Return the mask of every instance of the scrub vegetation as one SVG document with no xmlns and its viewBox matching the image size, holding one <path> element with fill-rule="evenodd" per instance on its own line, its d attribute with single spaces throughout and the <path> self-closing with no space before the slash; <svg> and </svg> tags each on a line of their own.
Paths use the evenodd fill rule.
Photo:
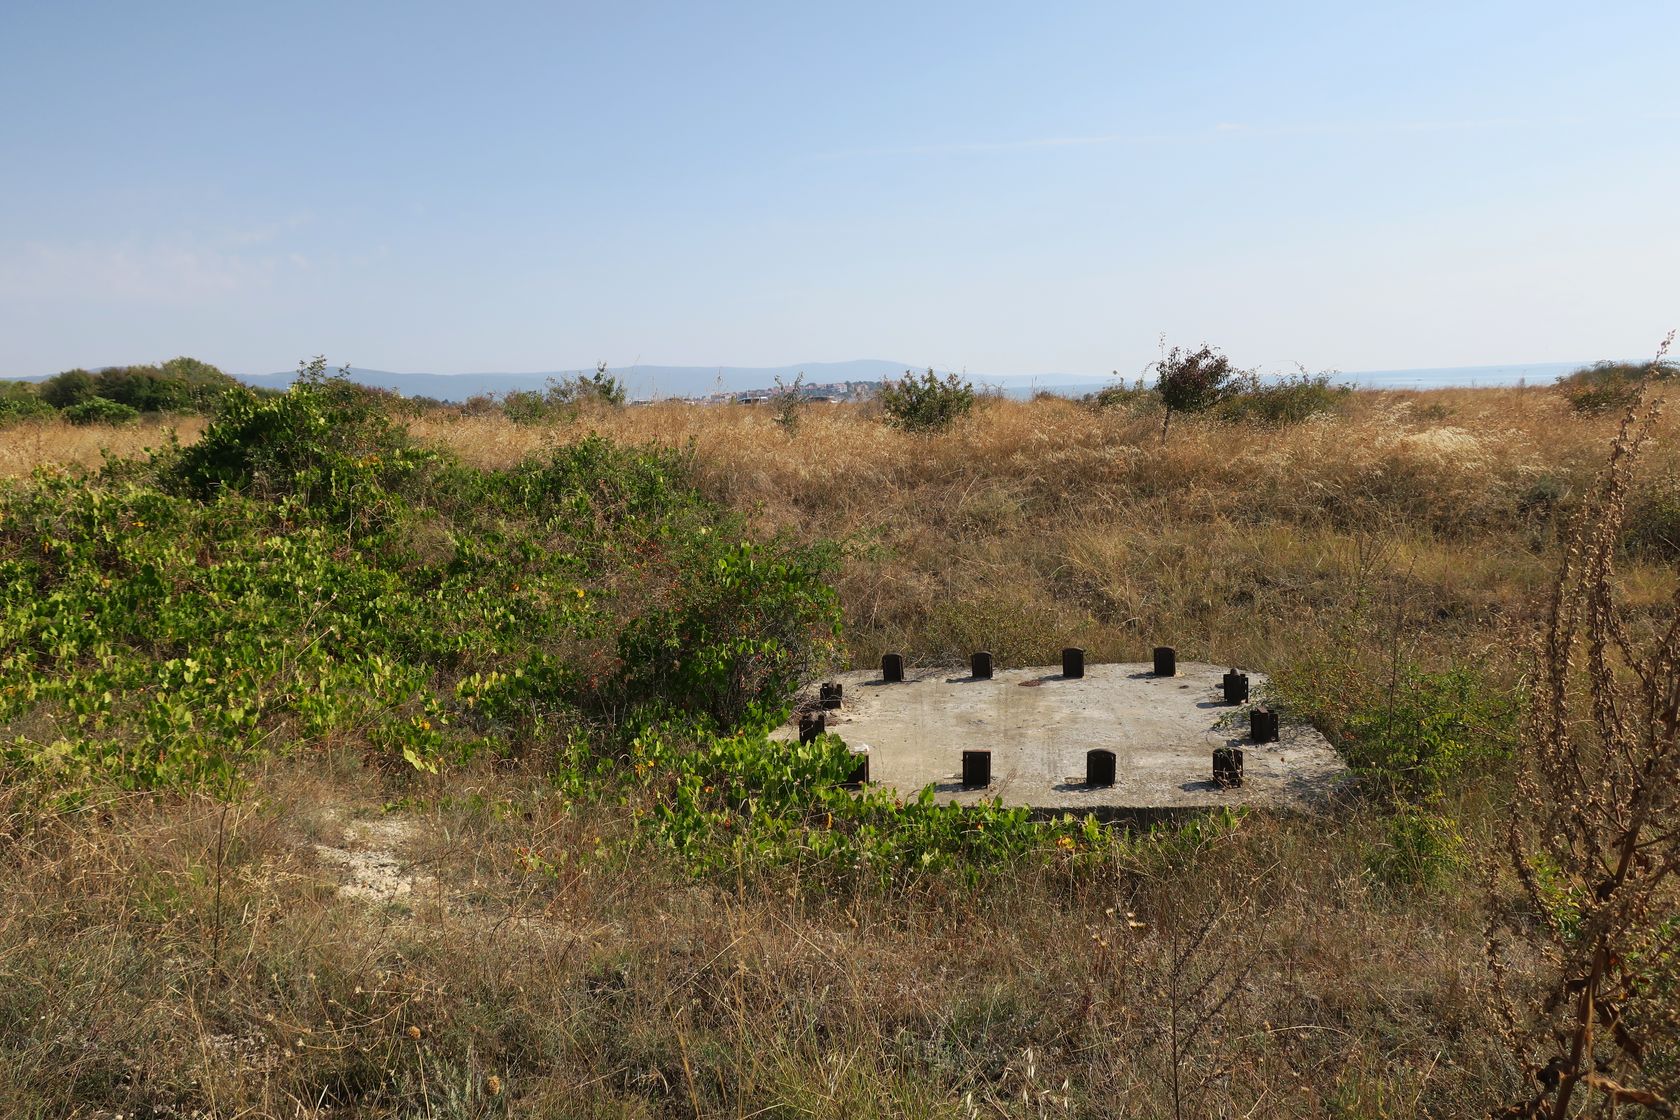
<svg viewBox="0 0 1680 1120">
<path fill-rule="evenodd" d="M 69 415 L 19 417 L 0 452 L 0 1115 L 26 1116 L 1328 1116 L 1662 1114 L 1680 1090 L 1675 604 L 1680 450 L 1671 418 L 1577 404 L 1577 388 L 1356 393 L 1305 375 L 1283 386 L 1229 385 L 1194 406 L 1120 388 L 1088 401 L 1000 401 L 925 377 L 914 399 L 805 409 L 622 405 L 606 372 L 512 408 L 419 406 L 342 382 L 316 362 L 289 394 L 219 391 L 210 415 L 77 427 Z M 1003 665 L 1053 664 L 1066 644 L 1097 660 L 1142 660 L 1159 643 L 1183 657 L 1267 670 L 1286 718 L 1316 723 L 1354 767 L 1347 794 L 1315 816 L 1221 813 L 1136 831 L 842 788 L 851 762 L 839 739 L 769 743 L 803 681 L 898 650 L 914 665 L 959 664 L 984 647 Z"/>
<path fill-rule="evenodd" d="M 0 429 L 17 422 L 58 417 L 76 425 L 132 423 L 144 414 L 182 414 L 210 412 L 228 392 L 241 388 L 235 380 L 209 364 L 191 358 L 179 357 L 154 365 L 111 367 L 94 372 L 80 369 L 65 371 L 40 382 L 0 381 Z"/>
</svg>

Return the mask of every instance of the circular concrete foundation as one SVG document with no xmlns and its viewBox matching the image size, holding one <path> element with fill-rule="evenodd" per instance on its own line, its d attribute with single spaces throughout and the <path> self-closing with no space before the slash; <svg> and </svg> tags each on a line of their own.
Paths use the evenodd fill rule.
<svg viewBox="0 0 1680 1120">
<path fill-rule="evenodd" d="M 1151 664 L 1092 664 L 1078 678 L 1064 677 L 1060 668 L 998 669 L 988 680 L 962 671 L 906 671 L 903 683 L 886 683 L 879 671 L 858 671 L 831 678 L 841 685 L 840 707 L 823 710 L 827 731 L 841 736 L 853 750 L 869 755 L 869 781 L 911 795 L 931 784 L 938 800 L 967 804 L 996 798 L 1006 805 L 1098 815 L 1225 806 L 1308 806 L 1321 801 L 1347 771 L 1326 739 L 1311 727 L 1284 725 L 1273 743 L 1251 740 L 1250 703 L 1227 704 L 1220 684 L 1226 667 L 1179 662 L 1173 676 L 1156 676 Z M 1242 783 L 1235 787 L 1215 782 L 1214 754 L 1220 748 L 1241 750 Z M 964 785 L 964 752 L 989 752 L 989 784 Z M 1104 779 L 1105 758 L 1091 759 L 1092 751 L 1113 752 L 1114 784 L 1093 786 L 1088 778 Z M 799 735 L 798 717 L 774 735 L 789 740 Z M 1259 695 L 1266 677 L 1249 672 L 1251 695 Z M 818 686 L 812 686 L 804 707 L 821 710 Z M 969 759 L 968 780 L 980 777 L 979 760 Z M 1233 755 L 1224 755 L 1227 775 Z"/>
</svg>

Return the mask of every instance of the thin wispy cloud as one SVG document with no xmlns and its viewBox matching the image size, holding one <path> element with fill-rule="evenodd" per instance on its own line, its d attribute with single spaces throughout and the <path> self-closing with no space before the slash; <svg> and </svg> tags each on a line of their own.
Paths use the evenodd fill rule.
<svg viewBox="0 0 1680 1120">
<path fill-rule="evenodd" d="M 1135 144 L 1140 145 L 1207 141 L 1236 137 L 1261 139 L 1339 135 L 1425 134 L 1439 132 L 1577 127 L 1594 123 L 1580 114 L 1550 117 L 1500 117 L 1382 121 L 1321 122 L 1290 124 L 1254 124 L 1237 121 L 1221 121 L 1207 128 L 1174 133 L 1111 133 L 1087 135 L 1058 135 L 994 141 L 963 141 L 817 152 L 812 158 L 823 160 L 992 154 Z M 1639 119 L 1649 121 L 1673 119 L 1677 114 L 1643 114 Z"/>
<path fill-rule="evenodd" d="M 225 244 L 186 237 L 149 239 L 130 238 L 114 242 L 29 242 L 0 256 L 0 297 L 19 301 L 58 297 L 140 306 L 193 307 L 244 292 L 267 289 L 284 271 L 309 269 L 311 260 L 300 252 L 250 252 L 251 245 L 229 249 Z"/>
<path fill-rule="evenodd" d="M 1131 134 L 1103 134 L 1082 136 L 1052 136 L 1000 141 L 953 142 L 893 147 L 863 148 L 816 153 L 813 158 L 830 160 L 906 156 L 925 156 L 1000 153 L 1046 149 L 1089 147 L 1128 143 L 1144 143 L 1160 141 L 1165 137 Z"/>
<path fill-rule="evenodd" d="M 35 238 L 12 244 L 0 243 L 0 297 L 19 300 L 57 297 L 136 306 L 191 307 L 239 294 L 270 290 L 277 279 L 317 267 L 321 262 L 295 242 L 297 234 L 313 223 L 313 214 L 301 212 L 273 220 L 208 230 L 180 230 L 149 236 L 132 236 L 106 240 L 82 238 L 53 240 Z"/>
</svg>

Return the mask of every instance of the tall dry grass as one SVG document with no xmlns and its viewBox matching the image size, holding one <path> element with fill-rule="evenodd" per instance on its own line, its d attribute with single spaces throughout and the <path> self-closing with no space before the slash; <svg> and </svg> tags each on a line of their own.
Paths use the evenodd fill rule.
<svg viewBox="0 0 1680 1120">
<path fill-rule="evenodd" d="M 1551 391 L 1510 389 L 1354 394 L 1340 413 L 1280 429 L 1190 419 L 1163 444 L 1155 417 L 1095 411 L 1066 400 L 991 401 L 947 432 L 921 436 L 888 428 L 864 406 L 813 406 L 790 432 L 761 408 L 670 404 L 601 412 L 550 427 L 522 428 L 495 417 L 424 419 L 411 425 L 417 437 L 449 446 L 472 464 L 506 465 L 593 430 L 618 440 L 692 447 L 703 483 L 713 495 L 748 513 L 761 529 L 843 542 L 841 586 L 854 663 L 866 664 L 891 647 L 920 660 L 959 660 L 982 646 L 1016 663 L 1050 663 L 1064 644 L 1083 644 L 1098 658 L 1134 658 L 1163 641 L 1192 656 L 1269 666 L 1318 640 L 1328 622 L 1383 592 L 1410 597 L 1443 648 L 1495 641 L 1546 582 L 1557 521 L 1591 479 L 1612 421 L 1577 415 Z M 1659 478 L 1680 477 L 1680 458 L 1671 437 L 1648 467 Z M 1667 585 L 1661 566 L 1636 566 L 1630 574 L 1655 599 Z"/>
<path fill-rule="evenodd" d="M 106 456 L 133 457 L 166 444 L 172 430 L 184 444 L 197 439 L 207 422 L 201 417 L 145 417 L 135 424 L 114 427 L 104 425 L 74 426 L 55 419 L 24 422 L 0 427 L 0 478 L 25 476 L 39 466 L 53 464 L 98 468 Z"/>
<path fill-rule="evenodd" d="M 1160 1117 L 1173 1115 L 1174 1067 L 1184 1116 L 1474 1115 L 1496 1100 L 1513 1075 L 1493 1039 L 1472 919 L 1372 887 L 1357 858 L 1371 825 L 1350 817 L 1343 844 L 1327 847 L 1314 825 L 1253 819 L 1238 832 L 1189 844 L 1117 852 L 1105 867 L 1019 873 L 970 890 L 936 878 L 896 894 L 803 881 L 797 869 L 734 883 L 694 884 L 654 854 L 612 855 L 625 826 L 609 809 L 574 805 L 507 775 L 463 775 L 411 802 L 390 857 L 430 885 L 383 904 L 338 893 L 343 872 L 314 846 L 345 844 L 351 814 L 377 812 L 382 792 L 346 757 L 272 765 L 231 813 L 209 800 L 118 797 L 71 818 L 37 813 L 12 793 L 0 799 L 7 853 L 0 870 L 0 1112 L 9 1116 L 405 1117 L 602 1116 Z M 1219 968 L 1239 982 L 1197 1033 L 1188 1032 L 1195 980 Z M 1220 919 L 1194 948 L 1180 934 L 1207 915 Z M 531 874 L 533 855 L 557 870 Z"/>
<path fill-rule="evenodd" d="M 1616 570 L 1631 481 L 1661 405 L 1635 403 L 1626 415 L 1601 479 L 1568 535 L 1545 627 L 1533 640 L 1534 683 L 1520 748 L 1508 841 L 1512 869 L 1522 886 L 1529 915 L 1539 916 L 1550 993 L 1535 1012 L 1509 1012 L 1514 1046 L 1539 1084 L 1511 1113 L 1557 1120 L 1583 1113 L 1615 1114 L 1621 1106 L 1642 1107 L 1655 1115 L 1673 1116 L 1680 1105 L 1680 830 L 1680 593 L 1665 611 L 1646 618 L 1625 609 Z"/>
</svg>

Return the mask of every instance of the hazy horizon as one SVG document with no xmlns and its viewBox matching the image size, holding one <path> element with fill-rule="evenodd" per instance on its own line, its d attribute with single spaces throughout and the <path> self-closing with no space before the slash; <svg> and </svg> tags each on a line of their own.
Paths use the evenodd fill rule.
<svg viewBox="0 0 1680 1120">
<path fill-rule="evenodd" d="M 795 363 L 753 367 L 727 364 L 674 366 L 639 365 L 612 370 L 633 398 L 694 397 L 772 388 L 778 380 L 788 384 L 801 375 L 808 385 L 847 382 L 876 382 L 926 368 L 917 364 L 876 359 L 858 359 L 839 363 Z M 1339 371 L 1257 370 L 1268 379 L 1309 371 L 1329 376 L 1334 382 L 1364 388 L 1422 388 L 1489 387 L 1548 383 L 1591 362 L 1539 362 L 1400 369 Z M 590 372 L 590 367 L 579 366 L 530 371 L 397 371 L 376 367 L 328 365 L 361 383 L 395 390 L 403 394 L 458 402 L 479 395 L 543 389 L 549 379 Z M 1068 371 L 1009 372 L 940 370 L 940 374 L 956 372 L 979 384 L 1021 396 L 1034 390 L 1087 392 L 1107 384 L 1136 381 L 1135 376 Z M 296 370 L 253 373 L 225 370 L 249 385 L 283 389 L 298 376 Z M 36 373 L 21 379 L 39 381 L 53 375 Z"/>
</svg>

